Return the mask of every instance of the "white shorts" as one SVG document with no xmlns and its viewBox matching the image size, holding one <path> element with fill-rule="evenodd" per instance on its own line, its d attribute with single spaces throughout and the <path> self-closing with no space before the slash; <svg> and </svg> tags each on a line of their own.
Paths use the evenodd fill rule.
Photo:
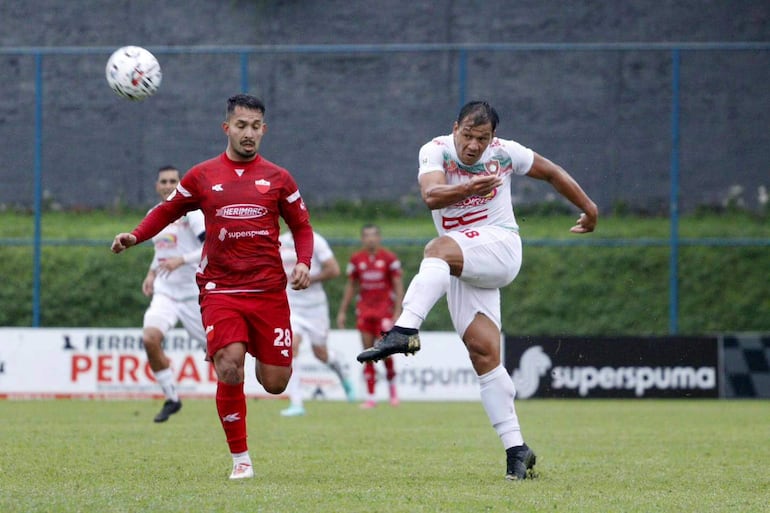
<svg viewBox="0 0 770 513">
<path fill-rule="evenodd" d="M 291 317 L 290 321 L 294 334 L 300 336 L 302 341 L 308 340 L 314 346 L 326 346 L 330 325 L 328 304 L 325 303 L 308 307 L 297 307 L 291 308 Z"/>
<path fill-rule="evenodd" d="M 494 322 L 498 329 L 501 327 L 500 298 L 499 289 L 511 283 L 519 273 L 522 261 L 522 244 L 518 233 L 507 229 L 495 226 L 483 226 L 450 232 L 446 234 L 458 243 L 463 253 L 463 269 L 461 277 L 452 277 L 447 295 L 448 308 L 455 329 L 462 337 L 477 313 L 482 313 Z"/>
<path fill-rule="evenodd" d="M 169 330 L 174 328 L 179 321 L 192 339 L 206 343 L 205 332 L 201 318 L 200 307 L 196 298 L 183 301 L 178 301 L 162 294 L 154 294 L 150 304 L 145 313 L 143 327 L 147 328 L 152 327 L 160 330 L 165 338 Z"/>
</svg>

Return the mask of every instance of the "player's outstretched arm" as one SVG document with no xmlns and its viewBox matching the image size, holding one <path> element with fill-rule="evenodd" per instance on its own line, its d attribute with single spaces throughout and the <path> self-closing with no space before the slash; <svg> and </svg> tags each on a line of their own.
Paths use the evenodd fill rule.
<svg viewBox="0 0 770 513">
<path fill-rule="evenodd" d="M 111 251 L 117 254 L 130 247 L 135 245 L 137 240 L 133 234 L 129 233 L 118 233 L 115 237 L 111 246 Z"/>
<path fill-rule="evenodd" d="M 561 167 L 535 152 L 533 164 L 527 175 L 532 178 L 543 180 L 549 182 L 553 188 L 582 211 L 581 216 L 570 230 L 574 233 L 588 233 L 594 231 L 598 218 L 598 209 L 596 205 L 573 178 Z"/>
<path fill-rule="evenodd" d="M 595 214 L 592 216 L 582 212 L 576 223 L 570 230 L 573 233 L 578 233 L 580 234 L 593 232 L 595 228 L 597 220 Z"/>
</svg>

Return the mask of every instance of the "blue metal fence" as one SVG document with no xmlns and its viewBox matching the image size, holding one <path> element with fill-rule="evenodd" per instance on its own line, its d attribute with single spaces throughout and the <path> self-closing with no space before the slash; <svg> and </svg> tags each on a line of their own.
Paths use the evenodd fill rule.
<svg viewBox="0 0 770 513">
<path fill-rule="evenodd" d="M 252 55 L 303 54 L 356 54 L 453 52 L 456 56 L 458 105 L 464 104 L 468 96 L 468 60 L 470 55 L 481 52 L 551 52 L 662 51 L 669 52 L 671 61 L 670 172 L 670 236 L 667 241 L 643 239 L 627 240 L 545 241 L 527 241 L 533 245 L 588 245 L 621 246 L 637 245 L 654 246 L 667 245 L 670 249 L 669 272 L 669 332 L 675 335 L 678 331 L 679 286 L 678 281 L 679 246 L 684 245 L 728 246 L 745 245 L 770 246 L 770 241 L 736 239 L 682 240 L 679 235 L 679 213 L 680 191 L 679 183 L 680 149 L 680 65 L 682 52 L 723 51 L 770 51 L 770 42 L 733 42 L 673 43 L 583 43 L 577 44 L 557 43 L 440 44 L 338 45 L 272 45 L 250 46 L 165 46 L 148 47 L 155 55 L 184 54 L 218 54 L 238 56 L 240 69 L 240 89 L 245 92 L 249 90 L 249 60 Z M 34 234 L 31 243 L 34 247 L 33 271 L 34 277 L 33 308 L 33 326 L 40 325 L 41 247 L 45 244 L 58 244 L 58 241 L 42 241 L 41 224 L 43 197 L 42 179 L 43 173 L 43 66 L 45 56 L 108 54 L 114 49 L 102 47 L 0 47 L 0 55 L 20 55 L 33 56 L 35 64 L 34 137 L 34 205 L 35 213 Z M 30 244 L 27 240 L 7 239 L 0 240 L 0 244 L 11 245 Z M 90 244 L 90 241 L 71 241 L 65 244 L 75 245 Z"/>
</svg>

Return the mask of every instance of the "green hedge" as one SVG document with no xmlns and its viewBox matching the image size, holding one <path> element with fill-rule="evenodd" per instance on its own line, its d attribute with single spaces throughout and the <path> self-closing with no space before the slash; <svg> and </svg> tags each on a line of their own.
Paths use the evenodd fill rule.
<svg viewBox="0 0 770 513">
<path fill-rule="evenodd" d="M 668 333 L 669 320 L 669 251 L 664 247 L 527 246 L 525 242 L 524 261 L 519 277 L 503 291 L 502 303 L 504 331 L 517 334 L 647 335 Z M 44 246 L 42 253 L 41 300 L 41 326 L 67 326 L 132 327 L 141 325 L 143 313 L 148 303 L 140 289 L 151 255 L 151 247 L 144 245 L 119 255 L 110 254 L 107 241 L 102 247 Z M 744 331 L 770 331 L 770 294 L 768 284 L 770 253 L 767 247 L 688 247 L 680 248 L 680 303 L 679 332 L 685 334 Z M 0 326 L 30 326 L 32 322 L 32 250 L 29 246 L 0 246 L 3 282 L 0 292 Z M 398 253 L 403 263 L 406 284 L 418 269 L 423 247 L 419 243 L 388 246 Z M 427 319 L 423 330 L 452 330 L 443 299 Z M 334 319 L 345 282 L 341 277 L 326 284 Z M 342 269 L 355 247 L 348 244 L 332 244 Z"/>
</svg>

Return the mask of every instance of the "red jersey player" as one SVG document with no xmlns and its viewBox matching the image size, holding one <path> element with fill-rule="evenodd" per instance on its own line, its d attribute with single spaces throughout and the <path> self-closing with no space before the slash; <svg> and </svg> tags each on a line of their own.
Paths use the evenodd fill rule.
<svg viewBox="0 0 770 513">
<path fill-rule="evenodd" d="M 116 253 L 150 238 L 186 212 L 200 208 L 204 214 L 207 235 L 196 277 L 200 293 L 201 313 L 207 339 L 207 355 L 213 361 L 218 379 L 216 398 L 217 409 L 233 459 L 232 479 L 251 478 L 254 474 L 247 446 L 246 403 L 244 392 L 244 365 L 246 352 L 256 357 L 256 377 L 268 393 L 277 394 L 283 392 L 291 375 L 292 351 L 292 334 L 286 290 L 288 280 L 294 289 L 305 289 L 309 284 L 309 270 L 313 247 L 313 233 L 308 214 L 295 181 L 288 171 L 262 158 L 257 151 L 268 126 L 264 123 L 265 105 L 254 96 L 239 94 L 228 99 L 223 130 L 228 140 L 225 153 L 196 165 L 186 173 L 174 192 L 160 205 L 151 211 L 131 233 L 119 233 L 114 240 L 111 250 Z M 293 235 L 298 261 L 289 278 L 284 271 L 279 250 L 279 217 L 283 218 Z"/>
<path fill-rule="evenodd" d="M 363 348 L 371 348 L 382 333 L 391 330 L 393 320 L 400 314 L 404 291 L 400 261 L 395 254 L 381 246 L 381 235 L 378 227 L 372 224 L 363 226 L 361 233 L 363 249 L 353 254 L 347 266 L 348 280 L 345 287 L 336 323 L 341 330 L 345 327 L 346 313 L 353 296 L 357 293 L 356 311 L 357 319 L 357 328 L 361 335 Z M 374 395 L 376 383 L 376 374 L 374 363 L 364 365 L 364 374 L 367 384 L 367 399 L 360 407 L 371 408 L 376 406 Z M 396 387 L 394 361 L 387 357 L 384 361 L 386 369 L 386 376 L 389 383 L 390 403 L 395 407 L 398 403 Z"/>
</svg>

